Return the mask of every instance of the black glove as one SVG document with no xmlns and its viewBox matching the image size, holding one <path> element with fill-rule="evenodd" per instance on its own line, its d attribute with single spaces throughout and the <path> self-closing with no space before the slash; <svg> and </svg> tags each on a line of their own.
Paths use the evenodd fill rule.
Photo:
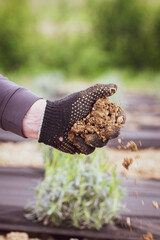
<svg viewBox="0 0 160 240">
<path fill-rule="evenodd" d="M 100 98 L 104 96 L 112 96 L 116 91 L 118 87 L 114 84 L 98 84 L 79 92 L 74 93 L 66 97 L 59 100 L 53 102 L 48 100 L 47 103 L 40 133 L 39 141 L 56 148 L 64 152 L 72 154 L 81 152 L 68 140 L 68 133 L 75 122 L 85 117 L 90 113 L 95 102 Z M 93 152 L 95 148 L 88 145 L 84 142 L 86 148 L 89 153 Z"/>
</svg>

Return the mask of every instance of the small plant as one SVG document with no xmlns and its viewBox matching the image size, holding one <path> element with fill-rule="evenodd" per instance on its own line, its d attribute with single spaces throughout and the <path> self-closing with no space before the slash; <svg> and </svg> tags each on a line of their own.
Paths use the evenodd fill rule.
<svg viewBox="0 0 160 240">
<path fill-rule="evenodd" d="M 93 228 L 100 229 L 104 224 L 108 223 L 114 219 L 122 208 L 122 204 L 123 192 L 116 174 L 116 169 L 114 168 L 111 175 L 106 174 L 109 167 L 108 161 L 107 161 L 103 151 L 99 150 L 89 156 L 76 155 L 70 155 L 62 153 L 56 150 L 53 151 L 51 148 L 45 148 L 45 177 L 42 183 L 36 188 L 36 198 L 34 202 L 29 204 L 26 210 L 26 217 L 31 220 L 41 222 L 46 225 L 67 226 L 73 226 L 79 228 Z"/>
</svg>

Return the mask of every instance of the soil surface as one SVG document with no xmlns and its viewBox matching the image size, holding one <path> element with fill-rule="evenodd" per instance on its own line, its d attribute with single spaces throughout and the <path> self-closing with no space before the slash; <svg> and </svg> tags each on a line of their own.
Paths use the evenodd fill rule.
<svg viewBox="0 0 160 240">
<path fill-rule="evenodd" d="M 122 111 L 121 107 L 114 103 L 110 102 L 108 98 L 106 96 L 105 98 L 101 98 L 97 100 L 95 104 L 93 106 L 91 113 L 89 113 L 86 117 L 81 120 L 76 122 L 71 129 L 68 135 L 68 138 L 81 152 L 85 153 L 81 145 L 81 140 L 80 142 L 78 137 L 79 137 L 83 138 L 86 144 L 92 147 L 100 147 L 105 146 L 109 139 L 111 139 L 116 138 L 119 134 L 120 133 L 120 129 L 123 127 L 125 119 L 123 109 Z"/>
<path fill-rule="evenodd" d="M 40 147 L 41 146 L 34 142 L 28 142 L 14 143 L 8 142 L 10 143 L 0 143 L 0 166 L 4 166 L 23 167 L 42 167 L 43 165 L 43 158 L 42 153 Z"/>
<path fill-rule="evenodd" d="M 150 149 L 146 149 L 138 150 L 138 152 L 133 152 L 126 150 L 116 150 L 111 148 L 106 151 L 106 156 L 107 154 L 111 167 L 116 166 L 117 170 L 117 172 L 122 174 L 128 177 L 138 178 L 155 179 L 160 179 L 160 150 L 151 148 Z M 130 165 L 129 170 L 125 169 L 122 164 L 124 160 L 127 156 L 127 158 L 132 158 L 134 162 Z"/>
<path fill-rule="evenodd" d="M 137 152 L 132 152 L 129 150 L 121 150 L 110 148 L 106 148 L 106 156 L 109 160 L 111 167 L 116 166 L 117 172 L 125 175 L 129 177 L 140 178 L 156 179 L 160 179 L 160 150 L 156 149 L 141 149 Z M 38 144 L 34 142 L 27 142 L 23 143 L 0 143 L 0 166 L 19 167 L 43 167 L 43 157 L 42 152 Z M 125 157 L 134 158 L 132 165 L 130 165 L 129 170 L 125 169 L 122 165 L 122 163 Z M 117 143 L 118 146 L 118 140 Z"/>
<path fill-rule="evenodd" d="M 38 238 L 29 238 L 29 237 L 27 233 L 23 233 L 22 231 L 22 233 L 18 232 L 11 232 L 9 233 L 4 236 L 5 235 L 0 235 L 0 240 L 41 240 Z"/>
</svg>

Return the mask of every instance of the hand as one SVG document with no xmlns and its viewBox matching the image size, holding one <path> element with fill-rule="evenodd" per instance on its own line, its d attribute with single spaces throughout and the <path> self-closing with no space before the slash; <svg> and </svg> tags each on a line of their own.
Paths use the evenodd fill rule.
<svg viewBox="0 0 160 240">
<path fill-rule="evenodd" d="M 40 132 L 39 142 L 42 142 L 46 144 L 54 147 L 64 152 L 72 154 L 76 153 L 80 153 L 80 150 L 68 140 L 68 133 L 75 122 L 85 117 L 90 113 L 95 102 L 100 98 L 104 96 L 109 96 L 113 95 L 116 91 L 118 87 L 114 84 L 107 84 L 109 85 L 101 84 L 97 84 L 87 89 L 79 92 L 77 92 L 72 94 L 62 99 L 55 101 L 47 101 L 46 107 L 43 120 L 42 125 Z M 93 143 L 91 147 L 84 142 L 82 143 L 87 150 L 86 154 L 93 152 L 95 148 Z"/>
</svg>

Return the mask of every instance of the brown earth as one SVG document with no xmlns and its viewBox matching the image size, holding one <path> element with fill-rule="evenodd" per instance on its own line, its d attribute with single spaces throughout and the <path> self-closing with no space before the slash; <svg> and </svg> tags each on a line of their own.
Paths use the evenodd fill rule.
<svg viewBox="0 0 160 240">
<path fill-rule="evenodd" d="M 108 148 L 107 154 L 111 167 L 116 166 L 117 170 L 117 172 L 122 174 L 128 177 L 136 178 L 155 179 L 160 179 L 160 149 L 155 149 L 152 148 L 148 149 L 144 149 L 140 150 L 137 152 L 132 152 L 127 150 L 109 149 Z M 134 162 L 130 165 L 129 170 L 125 169 L 122 165 L 123 162 L 125 157 L 132 158 Z"/>
<path fill-rule="evenodd" d="M 12 233 L 9 233 L 4 236 L 5 235 L 0 235 L 0 240 L 41 240 L 38 238 L 29 238 L 28 234 L 26 233 L 14 232 L 10 232 Z"/>
<path fill-rule="evenodd" d="M 153 237 L 153 236 L 149 231 L 147 234 L 142 236 L 140 240 L 154 240 Z"/>
<path fill-rule="evenodd" d="M 106 156 L 109 160 L 111 167 L 116 166 L 117 172 L 134 178 L 160 179 L 160 149 L 152 149 L 154 148 L 140 150 L 137 152 L 132 152 L 129 150 L 121 150 L 109 148 L 106 148 Z M 35 142 L 27 142 L 23 143 L 0 143 L 0 166 L 21 167 L 43 167 L 43 157 L 41 149 L 39 145 Z M 134 158 L 133 162 L 128 171 L 122 165 L 122 163 L 125 157 Z M 118 140 L 117 143 L 118 146 Z"/>
<path fill-rule="evenodd" d="M 68 135 L 68 138 L 81 152 L 86 154 L 85 150 L 82 145 L 82 140 L 81 142 L 80 138 L 84 139 L 85 143 L 90 146 L 93 147 L 100 147 L 105 146 L 109 139 L 116 138 L 119 134 L 120 130 L 123 126 L 125 120 L 124 113 L 120 106 L 114 103 L 110 102 L 109 103 L 109 98 L 105 97 L 97 100 L 95 104 L 93 106 L 91 113 L 89 113 L 86 117 L 81 120 L 76 122 L 71 129 Z"/>
<path fill-rule="evenodd" d="M 41 146 L 34 142 L 28 142 L 14 143 L 8 142 L 10 143 L 0 143 L 0 166 L 19 167 L 42 167 L 43 165 L 43 160 L 42 153 L 40 147 Z"/>
</svg>

